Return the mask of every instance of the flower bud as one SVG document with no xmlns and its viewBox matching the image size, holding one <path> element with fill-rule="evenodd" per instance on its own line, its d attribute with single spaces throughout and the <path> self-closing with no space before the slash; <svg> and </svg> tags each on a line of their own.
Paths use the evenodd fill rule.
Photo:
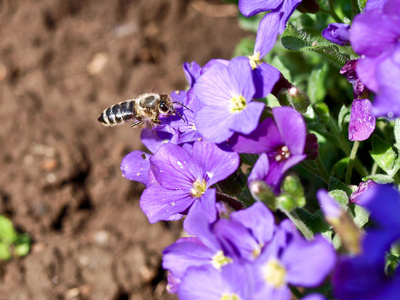
<svg viewBox="0 0 400 300">
<path fill-rule="evenodd" d="M 306 160 L 315 160 L 318 158 L 319 152 L 319 146 L 317 136 L 314 134 L 311 133 L 306 135 L 306 142 L 304 152 L 307 155 Z"/>
<path fill-rule="evenodd" d="M 252 195 L 256 200 L 262 202 L 268 206 L 271 210 L 275 210 L 277 209 L 277 205 L 276 196 L 269 186 L 263 181 L 259 180 L 255 180 L 249 183 L 249 188 Z"/>
<path fill-rule="evenodd" d="M 310 104 L 310 102 L 309 98 L 306 93 L 305 93 L 294 86 L 290 87 L 292 88 L 287 89 L 283 89 L 279 92 L 278 97 L 279 102 L 283 106 L 291 106 L 301 113 L 306 113 L 307 109 Z"/>
<path fill-rule="evenodd" d="M 297 7 L 296 9 L 302 13 L 310 13 L 315 14 L 319 12 L 319 4 L 314 0 L 303 0 Z"/>
</svg>

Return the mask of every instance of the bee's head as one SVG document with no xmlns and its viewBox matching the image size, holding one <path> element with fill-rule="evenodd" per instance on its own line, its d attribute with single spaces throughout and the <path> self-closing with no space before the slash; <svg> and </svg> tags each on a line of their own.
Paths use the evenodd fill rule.
<svg viewBox="0 0 400 300">
<path fill-rule="evenodd" d="M 168 115 L 175 115 L 175 109 L 173 106 L 171 101 L 170 100 L 168 95 L 166 94 L 161 94 L 160 97 L 159 111 L 161 114 Z"/>
</svg>

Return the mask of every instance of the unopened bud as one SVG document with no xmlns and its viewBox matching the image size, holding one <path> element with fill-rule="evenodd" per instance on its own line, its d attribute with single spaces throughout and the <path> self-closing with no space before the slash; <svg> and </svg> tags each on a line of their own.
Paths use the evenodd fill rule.
<svg viewBox="0 0 400 300">
<path fill-rule="evenodd" d="M 297 202 L 295 198 L 291 195 L 287 193 L 281 193 L 277 198 L 278 205 L 285 211 L 287 211 L 289 212 L 297 208 Z"/>
<path fill-rule="evenodd" d="M 269 186 L 263 181 L 257 180 L 253 181 L 249 183 L 249 188 L 252 195 L 256 200 L 265 203 L 271 210 L 275 210 L 277 209 L 277 205 L 276 196 Z"/>
<path fill-rule="evenodd" d="M 297 10 L 301 12 L 302 13 L 310 13 L 315 14 L 319 12 L 319 4 L 314 0 L 304 0 L 297 6 Z"/>
<path fill-rule="evenodd" d="M 306 140 L 304 152 L 307 155 L 306 160 L 315 160 L 318 158 L 319 152 L 319 146 L 317 136 L 314 134 L 310 133 L 306 135 Z"/>
<path fill-rule="evenodd" d="M 278 97 L 279 102 L 283 106 L 291 106 L 301 113 L 306 113 L 307 109 L 310 104 L 310 102 L 309 98 L 306 93 L 305 93 L 294 86 L 290 87 L 292 88 L 287 89 L 283 89 L 279 92 Z"/>
</svg>

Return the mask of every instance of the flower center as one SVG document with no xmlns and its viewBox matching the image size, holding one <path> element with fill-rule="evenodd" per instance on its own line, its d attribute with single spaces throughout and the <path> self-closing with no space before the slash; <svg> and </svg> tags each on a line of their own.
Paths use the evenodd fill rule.
<svg viewBox="0 0 400 300">
<path fill-rule="evenodd" d="M 219 250 L 212 258 L 212 264 L 216 269 L 221 270 L 222 267 L 227 264 L 232 263 L 232 259 L 228 257 L 225 256 L 222 250 Z"/>
<path fill-rule="evenodd" d="M 231 98 L 231 112 L 239 112 L 243 110 L 246 106 L 246 99 L 242 96 L 235 96 Z"/>
<path fill-rule="evenodd" d="M 204 193 L 206 190 L 206 181 L 203 179 L 195 179 L 197 180 L 193 183 L 193 187 L 191 190 L 191 194 L 195 197 L 201 197 Z"/>
<path fill-rule="evenodd" d="M 249 57 L 249 61 L 250 65 L 253 70 L 257 68 L 257 66 L 261 64 L 260 56 L 260 52 L 256 52 L 254 55 L 250 55 Z"/>
<path fill-rule="evenodd" d="M 277 149 L 275 157 L 275 160 L 278 162 L 285 160 L 289 158 L 291 154 L 287 146 L 286 145 L 279 148 Z"/>
<path fill-rule="evenodd" d="M 265 282 L 275 288 L 280 288 L 285 283 L 286 271 L 285 267 L 276 259 L 272 259 L 264 266 L 263 270 Z"/>
<path fill-rule="evenodd" d="M 240 300 L 240 298 L 237 294 L 233 293 L 229 294 L 228 293 L 224 293 L 221 297 L 220 300 Z"/>
</svg>

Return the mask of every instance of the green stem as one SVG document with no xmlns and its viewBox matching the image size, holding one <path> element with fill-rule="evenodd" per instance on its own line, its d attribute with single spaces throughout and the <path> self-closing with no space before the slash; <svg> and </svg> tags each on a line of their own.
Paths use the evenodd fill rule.
<svg viewBox="0 0 400 300">
<path fill-rule="evenodd" d="M 313 238 L 314 237 L 312 232 L 300 218 L 296 212 L 295 210 L 290 211 L 284 210 L 284 209 L 280 207 L 280 210 L 283 211 L 299 230 L 307 240 L 312 240 Z"/>
<path fill-rule="evenodd" d="M 322 160 L 320 156 L 318 156 L 318 157 L 314 162 L 318 170 L 320 175 L 327 184 L 329 183 L 329 180 L 330 176 L 325 167 L 323 164 Z"/>
<path fill-rule="evenodd" d="M 335 21 L 339 23 L 343 23 L 343 21 L 335 14 L 337 13 L 332 14 L 330 10 L 325 9 L 321 7 L 319 9 L 320 13 L 321 12 L 331 16 Z"/>
<path fill-rule="evenodd" d="M 360 143 L 359 141 L 354 141 L 353 145 L 349 158 L 349 163 L 346 171 L 345 180 L 345 184 L 348 185 L 350 184 L 351 180 L 352 171 L 356 156 Z"/>
<path fill-rule="evenodd" d="M 340 148 L 342 149 L 346 156 L 350 156 L 351 150 L 347 140 L 343 137 L 339 128 L 335 121 L 330 117 L 328 123 L 328 125 L 336 139 L 337 142 Z M 368 174 L 367 170 L 365 168 L 357 158 L 355 158 L 355 160 L 354 165 L 356 169 L 362 177 L 366 177 Z"/>
</svg>

